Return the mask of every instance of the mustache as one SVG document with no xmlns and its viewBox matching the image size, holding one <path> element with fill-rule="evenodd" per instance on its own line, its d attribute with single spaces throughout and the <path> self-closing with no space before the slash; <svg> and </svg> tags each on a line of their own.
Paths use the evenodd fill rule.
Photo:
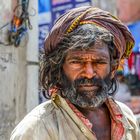
<svg viewBox="0 0 140 140">
<path fill-rule="evenodd" d="M 90 84 L 96 86 L 102 86 L 102 85 L 104 82 L 105 81 L 99 78 L 94 78 L 96 77 L 90 79 L 86 78 L 81 78 L 74 80 L 73 84 L 77 87 L 78 86 L 84 84 L 82 85 Z"/>
</svg>

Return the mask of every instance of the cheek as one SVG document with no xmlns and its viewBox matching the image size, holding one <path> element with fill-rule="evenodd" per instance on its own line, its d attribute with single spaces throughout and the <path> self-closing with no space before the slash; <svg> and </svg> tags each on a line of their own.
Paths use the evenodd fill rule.
<svg viewBox="0 0 140 140">
<path fill-rule="evenodd" d="M 108 65 L 104 67 L 98 69 L 97 74 L 100 78 L 104 78 L 111 72 L 110 65 Z"/>
<path fill-rule="evenodd" d="M 77 75 L 77 71 L 73 70 L 70 66 L 69 68 L 69 65 L 64 64 L 63 66 L 63 70 L 65 74 L 70 81 L 74 81 L 75 80 Z"/>
</svg>

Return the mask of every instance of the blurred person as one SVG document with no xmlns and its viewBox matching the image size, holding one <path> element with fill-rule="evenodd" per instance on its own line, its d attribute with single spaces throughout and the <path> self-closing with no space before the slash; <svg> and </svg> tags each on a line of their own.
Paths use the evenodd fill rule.
<svg viewBox="0 0 140 140">
<path fill-rule="evenodd" d="M 136 120 L 131 110 L 124 104 L 113 99 L 114 94 L 117 88 L 115 74 L 121 59 L 128 58 L 134 44 L 134 41 L 129 31 L 118 19 L 107 12 L 91 6 L 84 6 L 79 8 L 74 8 L 63 15 L 57 20 L 45 41 L 44 49 L 45 51 L 41 65 L 41 81 L 43 86 L 47 91 L 45 96 L 50 99 L 50 100 L 38 106 L 32 111 L 16 126 L 11 135 L 11 140 L 98 140 L 138 140 L 138 128 Z"/>
<path fill-rule="evenodd" d="M 140 20 L 140 0 L 118 0 L 116 1 L 117 7 L 117 12 L 118 16 L 122 22 L 127 24 L 133 22 Z"/>
</svg>

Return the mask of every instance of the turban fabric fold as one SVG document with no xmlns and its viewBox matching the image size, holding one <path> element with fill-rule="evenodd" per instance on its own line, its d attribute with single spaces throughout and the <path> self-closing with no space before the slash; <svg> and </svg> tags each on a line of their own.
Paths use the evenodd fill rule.
<svg viewBox="0 0 140 140">
<path fill-rule="evenodd" d="M 93 6 L 82 6 L 84 7 L 75 8 L 71 10 L 68 11 L 68 12 L 61 16 L 59 18 L 55 23 L 52 29 L 49 34 L 45 40 L 45 47 L 44 45 L 45 52 L 46 54 L 50 53 L 55 49 L 56 49 L 58 45 L 61 41 L 65 35 L 73 31 L 79 26 L 83 24 L 92 24 L 96 26 L 98 26 L 107 30 L 113 35 L 113 40 L 114 44 L 119 56 L 119 60 L 120 59 L 128 58 L 131 52 L 134 45 L 134 40 L 130 32 L 126 26 L 118 19 L 109 13 L 109 12 L 101 10 L 102 9 L 91 7 Z"/>
</svg>

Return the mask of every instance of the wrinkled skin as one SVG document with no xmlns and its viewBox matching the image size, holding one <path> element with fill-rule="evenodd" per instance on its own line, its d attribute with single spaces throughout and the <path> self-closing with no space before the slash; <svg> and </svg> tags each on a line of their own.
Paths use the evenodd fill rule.
<svg viewBox="0 0 140 140">
<path fill-rule="evenodd" d="M 94 133 L 95 133 L 98 140 L 110 140 L 111 138 L 111 125 L 110 114 L 108 109 L 104 103 L 108 96 L 107 92 L 111 84 L 111 79 L 113 72 L 111 71 L 109 51 L 107 45 L 101 41 L 101 42 L 96 43 L 88 50 L 73 50 L 69 51 L 64 62 L 63 68 L 64 74 L 63 76 L 64 94 L 77 108 L 80 111 L 88 118 L 93 125 L 92 129 Z"/>
<path fill-rule="evenodd" d="M 67 98 L 74 104 L 83 108 L 94 108 L 99 106 L 105 101 L 108 96 L 107 92 L 109 87 L 110 87 L 111 82 L 110 81 L 110 69 L 111 71 L 110 64 L 110 57 L 107 45 L 104 43 L 98 42 L 89 50 L 83 50 L 85 51 L 79 50 L 75 50 L 69 51 L 67 55 L 64 63 L 63 68 L 65 75 L 65 79 L 63 83 L 65 91 L 66 93 L 67 91 Z"/>
</svg>

